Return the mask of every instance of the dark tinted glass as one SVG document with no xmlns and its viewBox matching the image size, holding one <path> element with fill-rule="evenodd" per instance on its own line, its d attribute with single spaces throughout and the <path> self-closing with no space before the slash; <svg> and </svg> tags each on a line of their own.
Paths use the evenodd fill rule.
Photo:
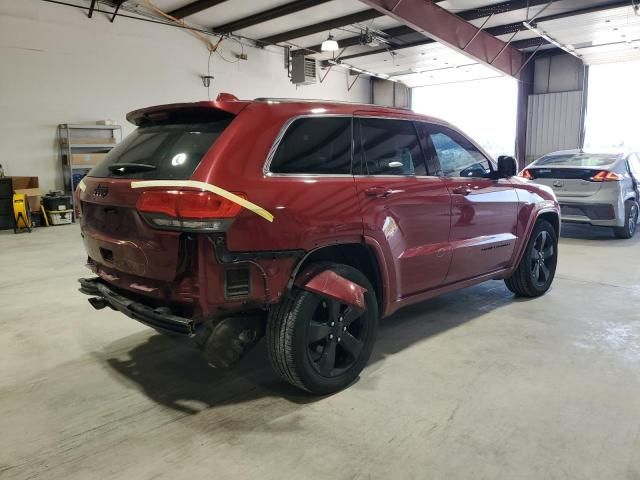
<svg viewBox="0 0 640 480">
<path fill-rule="evenodd" d="M 613 154 L 599 154 L 577 153 L 570 153 L 568 154 L 554 154 L 545 156 L 537 160 L 534 166 L 538 167 L 545 166 L 554 166 L 587 167 L 605 167 L 615 162 L 620 156 Z"/>
<path fill-rule="evenodd" d="M 412 122 L 401 120 L 362 118 L 360 121 L 362 145 L 367 172 L 370 175 L 417 175 L 422 176 L 426 175 L 426 168 L 416 131 Z"/>
<path fill-rule="evenodd" d="M 228 117 L 217 121 L 200 123 L 185 123 L 142 126 L 137 129 L 113 149 L 103 161 L 89 172 L 89 176 L 98 177 L 109 177 L 155 179 L 188 179 L 200 163 L 204 156 L 231 121 L 233 117 Z M 148 165 L 152 167 L 141 170 L 133 167 L 119 171 L 112 168 L 119 164 L 137 164 Z"/>
<path fill-rule="evenodd" d="M 303 118 L 295 120 L 286 131 L 271 162 L 270 171 L 276 173 L 317 174 L 351 174 L 351 117 L 319 117 L 317 118 Z"/>
<path fill-rule="evenodd" d="M 491 174 L 492 170 L 491 164 L 487 159 L 468 139 L 451 129 L 437 125 L 429 125 L 431 142 L 438 158 L 443 174 L 450 177 L 487 177 Z"/>
</svg>

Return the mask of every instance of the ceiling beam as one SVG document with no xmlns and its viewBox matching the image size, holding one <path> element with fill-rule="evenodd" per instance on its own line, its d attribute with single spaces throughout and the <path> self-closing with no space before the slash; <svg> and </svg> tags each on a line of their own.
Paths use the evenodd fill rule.
<svg viewBox="0 0 640 480">
<path fill-rule="evenodd" d="M 615 8 L 630 6 L 628 0 L 616 0 L 594 7 L 588 7 L 537 18 L 535 19 L 535 23 L 570 17 L 581 14 L 594 13 Z M 368 51 L 340 57 L 340 60 L 345 61 L 351 59 L 382 53 L 431 44 L 436 41 L 429 38 L 423 40 L 387 48 L 372 49 Z M 492 27 L 486 29 L 487 33 L 496 36 L 506 35 L 518 31 L 524 31 L 528 29 L 524 26 L 522 22 L 515 22 L 513 23 Z M 466 12 L 461 12 L 461 17 Z M 339 42 L 342 46 L 343 39 Z M 409 33 L 416 31 L 411 29 Z M 514 42 L 517 46 L 519 42 Z"/>
<path fill-rule="evenodd" d="M 465 20 L 470 21 L 484 18 L 493 15 L 511 12 L 529 7 L 543 6 L 549 3 L 549 0 L 510 0 L 498 4 L 457 12 L 457 15 Z M 418 33 L 414 28 L 404 25 L 397 27 L 381 31 L 393 38 Z M 360 44 L 360 35 L 339 40 L 340 47 L 344 48 Z M 300 50 L 320 51 L 321 45 L 314 45 Z"/>
<path fill-rule="evenodd" d="M 332 0 L 296 0 L 237 20 L 221 25 L 213 27 L 213 31 L 221 33 L 227 33 L 243 29 L 278 18 L 298 12 L 327 2 Z"/>
<path fill-rule="evenodd" d="M 424 38 L 423 40 L 419 40 L 387 48 L 374 49 L 356 54 L 339 57 L 341 61 L 367 56 L 410 48 L 436 43 L 436 40 L 429 38 Z M 524 31 L 528 29 L 524 26 L 522 22 L 508 24 L 485 29 L 487 33 L 494 36 L 506 35 L 518 31 Z M 517 45 L 519 45 L 517 41 L 511 43 Z"/>
<path fill-rule="evenodd" d="M 502 41 L 451 12 L 437 5 L 431 0 L 360 0 L 360 1 L 440 42 L 461 53 L 500 72 L 516 78 L 519 76 L 520 68 L 524 62 L 524 55 L 507 42 Z"/>
<path fill-rule="evenodd" d="M 183 18 L 197 13 L 225 2 L 226 0 L 198 0 L 184 6 L 167 13 L 176 18 Z"/>
<path fill-rule="evenodd" d="M 258 42 L 264 44 L 275 44 L 289 41 L 298 38 L 322 32 L 352 24 L 366 21 L 383 16 L 385 14 L 374 9 L 369 9 L 363 11 L 299 28 L 282 33 L 259 39 Z"/>
</svg>

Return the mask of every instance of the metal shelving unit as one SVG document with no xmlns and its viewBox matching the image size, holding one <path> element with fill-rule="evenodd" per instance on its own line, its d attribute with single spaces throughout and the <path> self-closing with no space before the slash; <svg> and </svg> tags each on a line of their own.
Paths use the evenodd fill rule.
<svg viewBox="0 0 640 480">
<path fill-rule="evenodd" d="M 64 187 L 66 193 L 71 195 L 73 209 L 75 214 L 75 199 L 73 193 L 79 181 L 95 164 L 88 163 L 74 164 L 72 160 L 72 154 L 92 154 L 107 153 L 122 140 L 122 129 L 120 125 L 65 124 L 59 124 L 58 129 L 58 134 L 61 164 L 63 169 Z M 90 140 L 95 143 L 82 143 L 83 139 Z M 104 138 L 104 143 L 99 143 L 95 140 Z"/>
</svg>

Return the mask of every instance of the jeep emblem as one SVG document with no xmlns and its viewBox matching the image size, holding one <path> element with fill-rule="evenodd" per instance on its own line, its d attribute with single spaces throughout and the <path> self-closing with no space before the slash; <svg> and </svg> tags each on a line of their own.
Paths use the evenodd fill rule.
<svg viewBox="0 0 640 480">
<path fill-rule="evenodd" d="M 108 193 L 108 186 L 99 184 L 95 189 L 93 193 L 94 196 L 102 198 L 106 197 Z"/>
</svg>

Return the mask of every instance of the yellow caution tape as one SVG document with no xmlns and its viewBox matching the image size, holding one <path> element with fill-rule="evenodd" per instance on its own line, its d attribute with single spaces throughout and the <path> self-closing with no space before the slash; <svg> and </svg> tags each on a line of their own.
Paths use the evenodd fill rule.
<svg viewBox="0 0 640 480">
<path fill-rule="evenodd" d="M 203 182 L 187 180 L 183 181 L 149 180 L 145 181 L 135 181 L 131 182 L 131 188 L 162 187 L 174 188 L 189 187 L 211 192 L 237 204 L 249 210 L 270 222 L 273 222 L 273 215 L 268 211 L 249 201 L 222 188 Z"/>
</svg>

